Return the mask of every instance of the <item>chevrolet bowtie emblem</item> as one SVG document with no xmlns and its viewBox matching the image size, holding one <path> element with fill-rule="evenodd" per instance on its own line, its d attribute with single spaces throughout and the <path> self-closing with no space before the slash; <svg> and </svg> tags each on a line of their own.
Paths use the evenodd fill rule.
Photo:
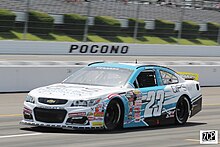
<svg viewBox="0 0 220 147">
<path fill-rule="evenodd" d="M 47 103 L 52 104 L 53 104 L 57 101 L 55 100 L 49 99 L 48 98 Z"/>
</svg>

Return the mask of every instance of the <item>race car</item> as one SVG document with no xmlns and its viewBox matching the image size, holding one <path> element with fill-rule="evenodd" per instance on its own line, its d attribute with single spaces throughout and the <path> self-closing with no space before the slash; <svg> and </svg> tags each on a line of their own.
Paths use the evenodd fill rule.
<svg viewBox="0 0 220 147">
<path fill-rule="evenodd" d="M 172 69 L 166 67 L 155 65 L 145 65 L 126 63 L 111 63 L 100 62 L 96 63 L 92 63 L 74 73 L 70 76 L 60 83 L 38 88 L 29 92 L 24 102 L 23 117 L 22 124 L 46 127 L 54 127 L 68 129 L 105 129 L 110 130 L 122 128 L 136 127 L 151 126 L 167 124 L 177 124 L 182 125 L 186 123 L 189 117 L 191 117 L 198 113 L 202 108 L 202 98 L 200 86 L 198 81 L 184 79 Z"/>
</svg>

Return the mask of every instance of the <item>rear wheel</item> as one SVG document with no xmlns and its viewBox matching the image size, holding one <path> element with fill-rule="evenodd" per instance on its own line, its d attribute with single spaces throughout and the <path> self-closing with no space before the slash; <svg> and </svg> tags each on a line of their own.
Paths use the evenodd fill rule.
<svg viewBox="0 0 220 147">
<path fill-rule="evenodd" d="M 104 119 L 105 127 L 108 130 L 112 130 L 117 129 L 122 127 L 123 123 L 122 109 L 120 108 L 122 108 L 120 104 L 117 100 L 112 100 L 107 107 Z"/>
<path fill-rule="evenodd" d="M 178 101 L 176 106 L 175 117 L 175 122 L 176 124 L 180 124 L 181 125 L 186 123 L 188 119 L 190 112 L 190 107 L 189 100 L 184 96 L 182 96 Z"/>
</svg>

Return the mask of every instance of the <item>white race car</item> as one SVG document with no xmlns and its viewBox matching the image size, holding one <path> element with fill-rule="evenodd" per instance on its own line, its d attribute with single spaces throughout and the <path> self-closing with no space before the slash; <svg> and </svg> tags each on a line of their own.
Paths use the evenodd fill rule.
<svg viewBox="0 0 220 147">
<path fill-rule="evenodd" d="M 186 80 L 174 71 L 166 67 L 151 65 L 144 65 L 121 63 L 94 63 L 74 73 L 69 77 L 60 83 L 38 88 L 29 92 L 24 103 L 24 107 L 23 112 L 24 118 L 21 122 L 22 124 L 46 127 L 54 127 L 70 129 L 104 128 L 110 130 L 118 128 L 123 128 L 145 126 L 151 126 L 165 124 L 170 124 L 174 123 L 179 124 L 185 124 L 188 118 L 191 117 L 200 111 L 202 106 L 202 97 L 200 89 L 199 82 L 192 80 Z"/>
</svg>

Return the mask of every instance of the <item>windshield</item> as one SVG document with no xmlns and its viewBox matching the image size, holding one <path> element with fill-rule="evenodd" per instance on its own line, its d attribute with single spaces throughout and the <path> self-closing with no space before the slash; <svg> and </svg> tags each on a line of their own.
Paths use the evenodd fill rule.
<svg viewBox="0 0 220 147">
<path fill-rule="evenodd" d="M 120 86 L 124 85 L 126 83 L 132 72 L 132 70 L 120 68 L 102 67 L 86 67 L 74 73 L 65 80 L 62 82 L 65 83 L 77 84 L 90 85 L 105 86 L 109 86 L 113 87 Z"/>
</svg>

